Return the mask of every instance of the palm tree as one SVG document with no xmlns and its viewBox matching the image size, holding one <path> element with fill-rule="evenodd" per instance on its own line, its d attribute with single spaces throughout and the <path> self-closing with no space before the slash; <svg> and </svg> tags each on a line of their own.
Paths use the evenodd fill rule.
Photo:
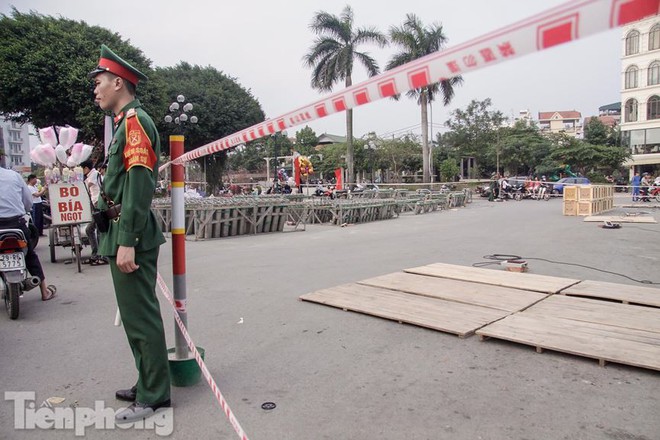
<svg viewBox="0 0 660 440">
<path fill-rule="evenodd" d="M 352 86 L 353 63 L 357 60 L 365 67 L 369 76 L 373 76 L 379 73 L 378 63 L 366 52 L 358 51 L 358 46 L 368 43 L 373 43 L 383 48 L 387 43 L 386 37 L 374 28 L 354 28 L 353 17 L 353 12 L 349 5 L 345 7 L 339 17 L 322 11 L 317 12 L 310 26 L 311 29 L 317 36 L 308 54 L 304 56 L 303 60 L 305 64 L 313 69 L 311 81 L 311 86 L 321 91 L 330 91 L 335 83 L 343 80 L 346 87 Z M 353 116 L 351 109 L 346 109 L 347 150 L 346 159 L 348 172 L 347 181 L 354 182 Z"/>
<path fill-rule="evenodd" d="M 434 52 L 438 51 L 444 47 L 447 40 L 441 25 L 435 23 L 425 28 L 420 19 L 415 14 L 407 14 L 405 22 L 400 27 L 392 26 L 389 32 L 391 42 L 400 47 L 401 52 L 395 54 L 386 66 L 387 70 L 397 67 Z M 435 100 L 438 93 L 442 95 L 444 106 L 448 105 L 454 96 L 454 87 L 462 84 L 463 78 L 459 75 L 422 88 L 409 91 L 408 96 L 416 99 L 421 108 L 421 117 L 423 160 L 423 181 L 426 183 L 430 182 L 430 153 L 428 138 L 428 104 Z"/>
</svg>

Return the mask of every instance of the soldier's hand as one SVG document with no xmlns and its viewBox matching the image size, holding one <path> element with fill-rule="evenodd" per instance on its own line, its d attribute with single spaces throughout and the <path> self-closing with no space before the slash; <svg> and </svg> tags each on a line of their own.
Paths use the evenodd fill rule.
<svg viewBox="0 0 660 440">
<path fill-rule="evenodd" d="M 117 253 L 116 261 L 117 265 L 121 272 L 125 273 L 129 273 L 133 272 L 139 268 L 139 265 L 135 264 L 135 248 L 131 247 L 119 246 Z"/>
</svg>

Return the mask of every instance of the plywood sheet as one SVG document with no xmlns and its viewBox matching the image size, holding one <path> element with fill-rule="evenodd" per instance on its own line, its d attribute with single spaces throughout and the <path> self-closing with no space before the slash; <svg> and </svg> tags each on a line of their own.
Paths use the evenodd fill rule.
<svg viewBox="0 0 660 440">
<path fill-rule="evenodd" d="M 501 270 L 497 270 L 462 266 L 440 263 L 430 264 L 431 265 L 417 267 L 405 270 L 405 272 L 436 277 L 453 279 L 486 284 L 497 286 L 508 287 L 533 291 L 544 293 L 556 293 L 579 282 L 579 280 L 526 273 L 518 273 Z"/>
<path fill-rule="evenodd" d="M 660 307 L 660 288 L 613 283 L 585 280 L 568 288 L 560 292 L 566 295 L 608 299 L 629 303 Z"/>
<path fill-rule="evenodd" d="M 612 302 L 601 301 L 593 299 L 557 295 L 553 295 L 529 308 L 524 312 L 530 316 L 553 317 L 562 319 L 607 325 L 611 327 L 634 329 L 657 333 L 660 338 L 660 309 Z"/>
<path fill-rule="evenodd" d="M 546 297 L 544 293 L 509 288 L 451 279 L 434 277 L 402 272 L 398 272 L 357 282 L 358 284 L 395 290 L 408 293 L 446 300 L 492 308 L 511 312 L 521 310 Z"/>
<path fill-rule="evenodd" d="M 602 363 L 613 362 L 656 370 L 660 370 L 660 333 L 616 327 L 609 325 L 540 315 L 531 313 L 534 306 L 527 311 L 510 315 L 504 319 L 491 324 L 477 331 L 477 335 L 497 338 L 561 352 L 598 359 Z"/>
<path fill-rule="evenodd" d="M 653 217 L 648 215 L 628 216 L 614 215 L 616 216 L 611 215 L 607 216 L 603 215 L 596 216 L 588 216 L 584 218 L 584 222 L 603 222 L 608 221 L 618 223 L 658 223 Z"/>
<path fill-rule="evenodd" d="M 470 335 L 477 329 L 489 323 L 504 317 L 508 312 L 491 308 L 428 297 L 359 284 L 347 284 L 302 295 L 300 299 L 384 318 L 450 333 L 456 334 L 462 337 Z"/>
</svg>

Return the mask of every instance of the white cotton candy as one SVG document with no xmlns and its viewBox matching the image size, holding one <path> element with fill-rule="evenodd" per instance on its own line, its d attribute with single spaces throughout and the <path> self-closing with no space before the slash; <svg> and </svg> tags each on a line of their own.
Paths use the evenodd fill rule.
<svg viewBox="0 0 660 440">
<path fill-rule="evenodd" d="M 66 150 L 64 146 L 60 144 L 55 148 L 56 156 L 60 163 L 65 164 L 67 163 L 68 157 Z"/>
</svg>

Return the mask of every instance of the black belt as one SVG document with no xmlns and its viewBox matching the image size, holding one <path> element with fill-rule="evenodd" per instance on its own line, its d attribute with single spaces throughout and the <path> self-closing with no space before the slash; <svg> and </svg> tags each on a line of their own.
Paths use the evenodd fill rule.
<svg viewBox="0 0 660 440">
<path fill-rule="evenodd" d="M 15 216 L 17 217 L 4 218 L 0 218 L 0 227 L 2 226 L 6 227 L 7 226 L 19 225 L 25 223 L 23 216 Z"/>
</svg>

